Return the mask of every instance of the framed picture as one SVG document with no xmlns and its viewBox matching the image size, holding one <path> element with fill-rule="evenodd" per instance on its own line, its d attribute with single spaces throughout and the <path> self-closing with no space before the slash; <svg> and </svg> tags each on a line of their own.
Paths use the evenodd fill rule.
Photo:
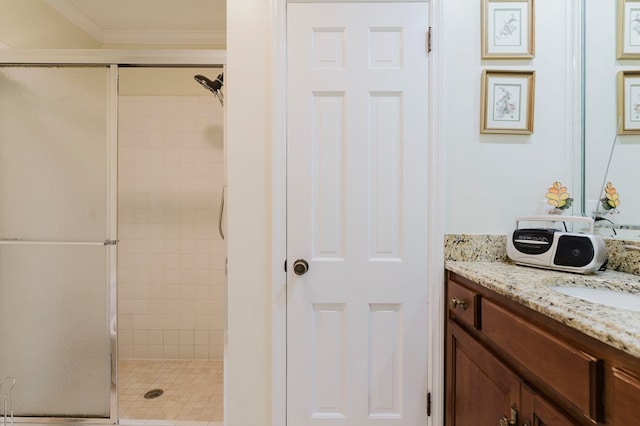
<svg viewBox="0 0 640 426">
<path fill-rule="evenodd" d="M 618 15 L 617 56 L 618 59 L 640 59 L 640 0 L 618 0 Z"/>
<path fill-rule="evenodd" d="M 534 0 L 482 0 L 482 22 L 481 29 L 482 59 L 512 59 L 533 58 L 535 41 L 534 32 Z"/>
<path fill-rule="evenodd" d="M 481 104 L 481 133 L 528 134 L 533 134 L 534 96 L 535 71 L 496 71 L 484 70 L 482 77 Z"/>
<path fill-rule="evenodd" d="M 618 116 L 622 119 L 618 130 L 618 134 L 640 134 L 640 71 L 620 71 L 618 74 Z"/>
</svg>

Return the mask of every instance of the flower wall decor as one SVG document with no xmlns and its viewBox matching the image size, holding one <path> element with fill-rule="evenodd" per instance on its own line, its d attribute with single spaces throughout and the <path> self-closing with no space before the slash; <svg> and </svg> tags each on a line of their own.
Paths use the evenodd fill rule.
<svg viewBox="0 0 640 426">
<path fill-rule="evenodd" d="M 548 188 L 548 192 L 546 193 L 547 203 L 548 204 L 553 207 L 553 208 L 548 211 L 549 214 L 562 214 L 563 211 L 571 207 L 573 200 L 568 192 L 567 188 L 563 186 L 561 182 L 556 181 Z"/>
<path fill-rule="evenodd" d="M 613 213 L 618 213 L 617 207 L 621 204 L 619 195 L 616 189 L 611 182 L 607 182 L 604 189 L 604 197 L 600 199 L 601 204 L 605 211 L 604 214 Z"/>
</svg>

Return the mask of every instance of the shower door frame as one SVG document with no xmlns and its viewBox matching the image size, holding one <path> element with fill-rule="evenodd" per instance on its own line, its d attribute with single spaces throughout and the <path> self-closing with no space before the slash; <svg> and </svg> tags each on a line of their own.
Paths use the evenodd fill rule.
<svg viewBox="0 0 640 426">
<path fill-rule="evenodd" d="M 65 65 L 88 66 L 109 66 L 109 82 L 107 128 L 107 229 L 109 241 L 116 243 L 109 244 L 107 274 L 109 285 L 117 288 L 117 199 L 118 177 L 117 173 L 118 119 L 118 69 L 120 65 L 135 66 L 176 67 L 217 67 L 226 65 L 226 50 L 158 50 L 78 49 L 0 49 L 0 66 L 23 65 L 42 66 Z M 47 424 L 69 424 L 88 425 L 117 424 L 119 420 L 117 400 L 117 380 L 112 379 L 110 394 L 110 418 L 40 417 L 15 417 L 16 423 L 32 424 L 36 423 Z M 110 319 L 117 314 L 117 289 L 114 294 L 110 291 L 109 309 Z M 112 349 L 110 354 L 112 361 L 110 374 L 112 378 L 117 370 L 117 350 Z M 117 349 L 118 334 L 116 325 L 115 338 Z"/>
</svg>

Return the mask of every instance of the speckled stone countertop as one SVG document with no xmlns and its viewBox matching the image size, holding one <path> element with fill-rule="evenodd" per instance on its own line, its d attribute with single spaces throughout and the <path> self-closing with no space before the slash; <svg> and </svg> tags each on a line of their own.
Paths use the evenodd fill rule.
<svg viewBox="0 0 640 426">
<path fill-rule="evenodd" d="M 624 309 L 615 308 L 565 295 L 552 289 L 553 286 L 583 286 L 597 288 L 618 290 L 640 295 L 640 276 L 624 272 L 610 270 L 591 275 L 583 275 L 516 265 L 504 257 L 499 249 L 502 239 L 498 236 L 471 236 L 450 235 L 445 238 L 445 268 L 545 315 L 640 359 L 640 313 Z"/>
</svg>

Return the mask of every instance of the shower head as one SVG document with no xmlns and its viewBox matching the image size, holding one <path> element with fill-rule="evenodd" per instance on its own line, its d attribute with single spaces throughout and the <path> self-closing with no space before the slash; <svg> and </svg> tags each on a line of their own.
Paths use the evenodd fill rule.
<svg viewBox="0 0 640 426">
<path fill-rule="evenodd" d="M 223 85 L 223 74 L 219 74 L 215 80 L 213 81 L 206 77 L 202 75 L 195 75 L 194 78 L 196 81 L 208 90 L 212 91 L 215 94 L 219 90 L 220 90 Z"/>
<path fill-rule="evenodd" d="M 213 81 L 206 77 L 202 75 L 195 75 L 194 78 L 196 81 L 206 89 L 212 92 L 218 99 L 223 106 L 224 104 L 224 97 L 221 89 L 224 84 L 223 81 L 223 73 L 221 73 Z"/>
</svg>

